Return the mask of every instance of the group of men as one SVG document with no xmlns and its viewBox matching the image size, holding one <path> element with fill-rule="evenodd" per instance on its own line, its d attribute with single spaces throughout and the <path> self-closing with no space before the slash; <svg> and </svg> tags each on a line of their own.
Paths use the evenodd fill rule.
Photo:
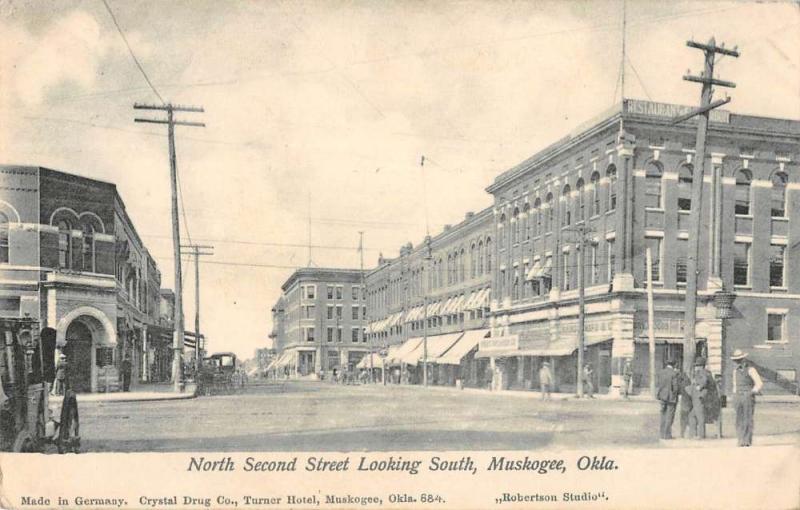
<svg viewBox="0 0 800 510">
<path fill-rule="evenodd" d="M 719 419 L 721 403 L 717 384 L 712 374 L 706 367 L 706 360 L 702 357 L 697 357 L 691 375 L 682 372 L 671 359 L 667 362 L 659 377 L 657 392 L 657 397 L 660 402 L 660 439 L 672 439 L 672 430 L 676 409 L 680 409 L 679 427 L 681 437 L 694 437 L 703 440 L 706 436 L 706 424 L 713 423 Z M 761 390 L 763 383 L 756 369 L 746 361 L 747 354 L 737 349 L 731 357 L 736 366 L 733 372 L 733 401 L 736 417 L 736 428 L 739 446 L 750 446 L 752 443 L 755 397 Z"/>
</svg>

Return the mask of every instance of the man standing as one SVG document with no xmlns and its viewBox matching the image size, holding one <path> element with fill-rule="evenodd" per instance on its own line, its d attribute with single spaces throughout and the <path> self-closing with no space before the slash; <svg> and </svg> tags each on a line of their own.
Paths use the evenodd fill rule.
<svg viewBox="0 0 800 510">
<path fill-rule="evenodd" d="M 754 424 L 755 395 L 761 391 L 763 383 L 756 369 L 746 361 L 747 354 L 736 348 L 731 358 L 736 364 L 733 373 L 733 387 L 734 407 L 736 415 L 736 428 L 738 440 L 738 446 L 743 447 L 751 446 Z"/>
<path fill-rule="evenodd" d="M 132 368 L 130 360 L 126 354 L 121 364 L 121 371 L 123 392 L 129 392 L 130 388 L 131 370 Z"/>
<path fill-rule="evenodd" d="M 623 379 L 622 396 L 627 400 L 632 389 L 633 372 L 632 365 L 630 359 L 626 359 L 623 370 Z"/>
<path fill-rule="evenodd" d="M 677 370 L 677 375 L 679 383 L 679 393 L 680 397 L 679 412 L 679 417 L 680 437 L 684 438 L 687 434 L 688 429 L 690 438 L 693 434 L 696 427 L 691 426 L 691 421 L 693 405 L 691 391 L 691 378 L 678 367 Z"/>
<path fill-rule="evenodd" d="M 540 390 L 542 395 L 542 400 L 550 400 L 551 397 L 550 394 L 553 381 L 553 377 L 549 365 L 549 363 L 545 361 L 539 371 Z"/>
<path fill-rule="evenodd" d="M 699 439 L 705 439 L 706 435 L 706 410 L 709 405 L 709 399 L 711 395 L 710 386 L 714 383 L 712 374 L 705 367 L 705 358 L 699 355 L 695 360 L 695 365 L 691 385 L 692 412 L 690 422 L 694 429 L 695 437 Z"/>
<path fill-rule="evenodd" d="M 594 398 L 593 371 L 591 363 L 586 363 L 582 374 L 583 380 L 584 392 L 587 398 Z"/>
<path fill-rule="evenodd" d="M 660 439 L 672 439 L 672 427 L 674 420 L 676 406 L 680 389 L 678 373 L 674 370 L 674 362 L 669 360 L 666 365 L 659 375 L 659 382 L 657 390 L 657 397 L 660 402 Z"/>
</svg>

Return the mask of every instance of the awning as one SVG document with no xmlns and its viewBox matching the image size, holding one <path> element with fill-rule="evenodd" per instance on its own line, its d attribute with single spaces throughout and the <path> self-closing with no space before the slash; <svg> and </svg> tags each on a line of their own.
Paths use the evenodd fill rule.
<svg viewBox="0 0 800 510">
<path fill-rule="evenodd" d="M 427 362 L 435 362 L 435 359 L 452 347 L 463 335 L 462 331 L 457 333 L 453 333 L 440 335 L 430 336 L 427 339 Z M 424 350 L 425 341 L 423 340 L 416 352 L 418 356 L 418 361 L 422 363 L 425 354 Z"/>
<path fill-rule="evenodd" d="M 460 339 L 434 361 L 435 363 L 442 364 L 459 365 L 461 361 L 467 354 L 478 346 L 479 341 L 489 333 L 489 329 L 480 329 L 476 330 L 467 330 Z"/>
<path fill-rule="evenodd" d="M 475 308 L 474 305 L 481 291 L 472 291 L 466 299 L 463 308 L 466 310 L 471 310 Z"/>
<path fill-rule="evenodd" d="M 455 299 L 454 303 L 452 306 L 452 312 L 450 313 L 459 313 L 464 311 L 464 305 L 465 297 L 466 296 L 462 295 Z"/>
<path fill-rule="evenodd" d="M 415 337 L 409 339 L 399 347 L 391 357 L 387 356 L 387 364 L 394 364 L 407 363 L 410 361 L 416 361 L 412 353 L 419 347 L 423 339 L 419 337 Z"/>
<path fill-rule="evenodd" d="M 446 315 L 450 313 L 450 308 L 451 308 L 455 298 L 452 297 L 448 299 L 447 300 L 442 307 L 439 313 L 441 315 Z"/>
<path fill-rule="evenodd" d="M 281 355 L 274 363 L 269 369 L 279 369 L 289 365 L 293 365 L 296 361 L 297 355 L 297 351 L 284 351 Z"/>
<path fill-rule="evenodd" d="M 479 297 L 476 301 L 475 309 L 479 309 L 488 308 L 490 303 L 491 288 L 486 288 L 481 291 Z"/>
<path fill-rule="evenodd" d="M 395 313 L 391 316 L 390 317 L 388 321 L 386 326 L 387 328 L 396 326 L 400 321 L 403 315 L 403 311 Z"/>
<path fill-rule="evenodd" d="M 531 268 L 526 275 L 526 280 L 534 280 L 540 278 L 542 274 L 543 268 L 540 260 L 537 260 Z"/>
<path fill-rule="evenodd" d="M 436 302 L 428 305 L 428 317 L 433 317 L 439 315 L 442 304 L 442 303 L 438 301 Z"/>
<path fill-rule="evenodd" d="M 475 358 L 500 357 L 531 356 L 568 356 L 576 351 L 578 343 L 576 337 L 568 336 L 562 336 L 552 341 L 545 339 L 525 342 L 521 348 L 493 351 L 478 351 Z M 592 339 L 586 337 L 585 342 L 585 347 L 613 340 L 610 338 L 601 337 Z"/>
<path fill-rule="evenodd" d="M 371 365 L 373 368 L 382 368 L 383 364 L 383 360 L 378 353 L 371 353 L 364 356 L 361 360 L 356 366 L 357 369 L 369 369 Z M 370 365 L 370 357 L 372 361 Z"/>
</svg>

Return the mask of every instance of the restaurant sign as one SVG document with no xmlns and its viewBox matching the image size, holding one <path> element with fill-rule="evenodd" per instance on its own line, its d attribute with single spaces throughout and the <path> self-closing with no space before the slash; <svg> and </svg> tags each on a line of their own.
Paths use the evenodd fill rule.
<svg viewBox="0 0 800 510">
<path fill-rule="evenodd" d="M 682 105 L 655 102 L 629 99 L 625 101 L 626 107 L 626 111 L 630 113 L 667 118 L 674 118 L 692 111 L 693 107 Z M 720 123 L 730 123 L 730 112 L 723 110 L 715 109 L 710 111 L 710 121 Z"/>
</svg>

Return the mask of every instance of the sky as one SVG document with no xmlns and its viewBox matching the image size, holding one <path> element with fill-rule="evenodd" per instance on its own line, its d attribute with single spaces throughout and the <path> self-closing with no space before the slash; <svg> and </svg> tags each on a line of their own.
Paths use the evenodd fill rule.
<svg viewBox="0 0 800 510">
<path fill-rule="evenodd" d="M 245 358 L 268 343 L 271 309 L 293 268 L 311 263 L 320 267 L 359 267 L 359 230 L 364 232 L 364 267 L 373 268 L 379 255 L 394 257 L 405 242 L 420 243 L 428 229 L 433 234 L 492 203 L 485 189 L 496 176 L 620 101 L 623 1 L 312 1 L 107 1 L 129 45 L 155 89 L 166 102 L 204 106 L 206 113 L 180 113 L 179 119 L 206 122 L 206 128 L 178 127 L 176 139 L 183 211 L 181 225 L 183 240 L 215 246 L 214 255 L 201 263 L 201 327 L 213 351 L 234 351 Z M 161 103 L 134 61 L 103 0 L 0 1 L 0 163 L 44 166 L 115 183 L 139 234 L 160 266 L 163 287 L 173 288 L 169 171 L 165 126 L 134 123 L 133 102 Z M 715 40 L 740 48 L 741 58 L 724 57 L 717 67 L 719 78 L 737 82 L 728 111 L 800 120 L 800 6 L 790 3 L 626 1 L 625 97 L 692 105 L 699 101 L 699 86 L 681 80 L 686 71 L 699 72 L 702 54 L 685 46 L 686 39 Z M 194 327 L 194 266 L 183 263 L 186 325 Z"/>
</svg>

